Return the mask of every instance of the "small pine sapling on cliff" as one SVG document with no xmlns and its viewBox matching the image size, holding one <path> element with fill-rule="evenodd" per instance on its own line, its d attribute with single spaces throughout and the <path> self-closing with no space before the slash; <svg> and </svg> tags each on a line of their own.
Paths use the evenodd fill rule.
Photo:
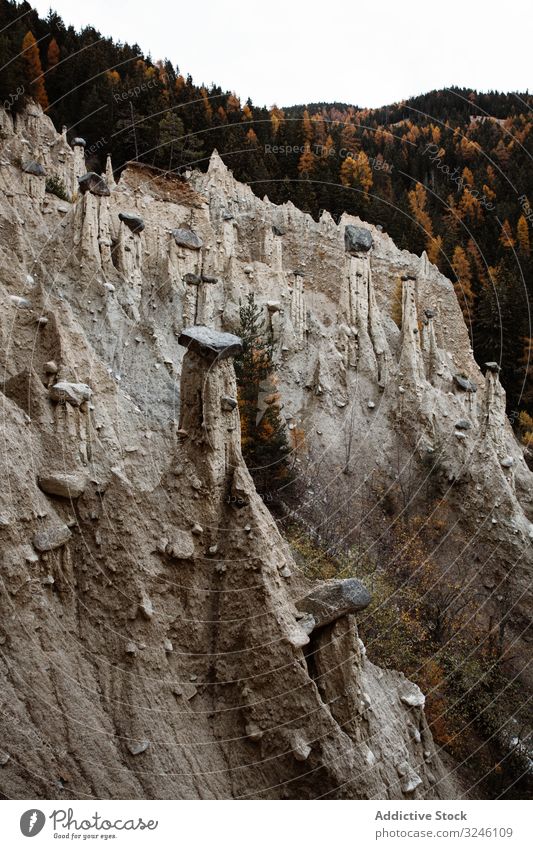
<svg viewBox="0 0 533 849">
<path fill-rule="evenodd" d="M 289 462 L 290 449 L 280 411 L 280 399 L 276 381 L 272 339 L 266 330 L 261 308 L 256 304 L 253 292 L 239 308 L 240 326 L 238 332 L 243 344 L 242 354 L 235 358 L 243 456 L 260 494 L 274 493 L 291 481 Z"/>
</svg>

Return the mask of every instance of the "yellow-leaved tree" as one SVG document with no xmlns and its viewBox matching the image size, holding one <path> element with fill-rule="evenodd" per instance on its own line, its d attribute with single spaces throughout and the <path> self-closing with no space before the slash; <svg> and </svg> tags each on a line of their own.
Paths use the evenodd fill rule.
<svg viewBox="0 0 533 849">
<path fill-rule="evenodd" d="M 362 150 L 355 156 L 347 156 L 342 163 L 340 170 L 340 178 L 342 185 L 362 189 L 366 196 L 373 183 L 372 172 L 367 155 Z"/>
<path fill-rule="evenodd" d="M 24 58 L 26 76 L 28 87 L 32 97 L 45 109 L 48 107 L 48 99 L 44 81 L 43 73 L 38 46 L 33 33 L 29 30 L 24 37 L 22 44 L 22 54 Z"/>
<path fill-rule="evenodd" d="M 442 240 L 440 236 L 435 237 L 433 231 L 433 227 L 430 215 L 427 209 L 427 191 L 421 183 L 417 183 L 414 189 L 408 193 L 408 197 L 409 205 L 415 220 L 424 232 L 426 239 L 426 251 L 430 262 L 436 264 L 442 249 Z"/>
<path fill-rule="evenodd" d="M 50 42 L 48 47 L 47 54 L 47 66 L 48 70 L 53 69 L 59 63 L 60 59 L 60 51 L 59 47 L 55 38 L 53 37 Z"/>
<path fill-rule="evenodd" d="M 517 228 L 517 239 L 520 253 L 524 256 L 529 257 L 530 255 L 530 245 L 528 224 L 524 215 L 521 215 L 518 221 Z"/>
<path fill-rule="evenodd" d="M 515 241 L 512 232 L 511 226 L 508 219 L 505 219 L 503 223 L 499 239 L 500 242 L 504 248 L 509 250 L 513 248 L 515 244 Z"/>
<path fill-rule="evenodd" d="M 472 310 L 475 297 L 472 287 L 472 272 L 469 258 L 466 252 L 460 245 L 454 248 L 452 263 L 452 267 L 455 274 L 454 288 L 465 319 L 469 323 L 472 319 Z"/>
</svg>

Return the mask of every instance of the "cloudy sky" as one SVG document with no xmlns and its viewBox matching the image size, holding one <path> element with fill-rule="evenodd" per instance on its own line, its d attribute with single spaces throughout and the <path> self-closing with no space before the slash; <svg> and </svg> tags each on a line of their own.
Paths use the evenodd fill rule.
<svg viewBox="0 0 533 849">
<path fill-rule="evenodd" d="M 485 90 L 527 90 L 533 79 L 528 41 L 533 17 L 529 0 L 470 2 L 466 0 L 448 0 L 444 3 L 418 0 L 382 0 L 378 3 L 356 0 L 331 2 L 307 0 L 273 0 L 264 3 L 242 0 L 204 0 L 200 3 L 162 0 L 75 0 L 38 0 L 32 4 L 44 15 L 51 5 L 67 23 L 79 28 L 88 24 L 119 40 L 137 44 L 154 59 L 168 57 L 184 74 L 191 73 L 196 83 L 213 81 L 258 105 L 285 105 L 318 101 L 340 101 L 373 108 L 433 89 L 457 85 Z"/>
</svg>

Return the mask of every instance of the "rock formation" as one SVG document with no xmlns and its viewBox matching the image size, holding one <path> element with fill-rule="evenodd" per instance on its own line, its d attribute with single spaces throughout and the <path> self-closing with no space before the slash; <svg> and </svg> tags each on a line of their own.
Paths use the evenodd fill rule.
<svg viewBox="0 0 533 849">
<path fill-rule="evenodd" d="M 171 179 L 134 163 L 115 181 L 110 161 L 104 178 L 86 172 L 81 142 L 71 148 L 37 106 L 15 119 L 1 113 L 0 222 L 5 237 L 0 248 L 2 394 L 0 525 L 1 621 L 4 728 L 0 791 L 14 798 L 227 798 L 453 798 L 463 792 L 435 749 L 424 715 L 424 695 L 400 673 L 375 667 L 358 638 L 357 623 L 368 601 L 364 588 L 339 584 L 322 591 L 302 576 L 242 461 L 234 368 L 239 301 L 253 290 L 273 331 L 286 426 L 304 429 L 310 472 L 324 485 L 356 461 L 360 472 L 391 474 L 391 456 L 399 439 L 423 471 L 428 452 L 438 452 L 443 481 L 461 482 L 461 493 L 449 495 L 455 522 L 464 541 L 481 532 L 485 552 L 499 550 L 492 587 L 511 580 L 517 600 L 509 619 L 519 657 L 528 607 L 527 585 L 531 558 L 532 479 L 505 416 L 504 395 L 493 363 L 484 378 L 474 360 L 452 285 L 426 259 L 398 250 L 387 235 L 347 215 L 337 224 L 325 213 L 317 223 L 290 204 L 277 207 L 236 182 L 216 152 L 206 173 Z M 66 201 L 26 182 L 45 178 L 19 168 L 29 149 L 48 174 L 61 180 L 72 200 Z M 402 330 L 391 317 L 397 279 L 403 280 Z M 357 436 L 357 454 L 346 460 L 343 434 L 348 423 Z M 498 609 L 498 589 L 489 589 L 487 608 Z"/>
</svg>

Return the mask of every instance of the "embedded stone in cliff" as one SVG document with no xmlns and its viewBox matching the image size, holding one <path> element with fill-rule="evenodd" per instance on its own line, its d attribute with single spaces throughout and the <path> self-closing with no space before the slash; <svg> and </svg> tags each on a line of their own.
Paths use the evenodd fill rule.
<svg viewBox="0 0 533 849">
<path fill-rule="evenodd" d="M 477 392 L 477 384 L 472 381 L 461 374 L 454 374 L 453 379 L 456 385 L 457 386 L 464 391 L 473 393 Z"/>
<path fill-rule="evenodd" d="M 36 176 L 46 176 L 46 172 L 42 164 L 32 160 L 28 160 L 22 164 L 22 170 L 26 173 Z"/>
<path fill-rule="evenodd" d="M 178 339 L 178 343 L 210 362 L 235 356 L 242 351 L 242 340 L 238 337 L 230 333 L 220 332 L 204 326 L 193 326 L 183 330 Z"/>
<path fill-rule="evenodd" d="M 31 301 L 21 296 L 10 295 L 10 299 L 14 306 L 20 309 L 31 309 L 32 305 Z"/>
<path fill-rule="evenodd" d="M 230 412 L 236 408 L 238 404 L 237 399 L 229 396 L 223 395 L 221 398 L 221 408 L 223 411 Z"/>
<path fill-rule="evenodd" d="M 406 795 L 412 794 L 422 783 L 422 779 L 420 777 L 406 761 L 397 767 L 398 774 L 401 776 L 401 780 L 400 784 L 402 792 Z"/>
<path fill-rule="evenodd" d="M 485 363 L 485 368 L 486 366 L 487 370 L 493 373 L 498 374 L 500 371 L 500 366 L 495 362 L 491 361 Z"/>
<path fill-rule="evenodd" d="M 75 137 L 72 142 L 72 147 L 76 146 L 85 147 L 86 145 L 86 141 L 84 138 L 80 137 Z"/>
<path fill-rule="evenodd" d="M 39 476 L 38 481 L 39 486 L 45 493 L 65 498 L 79 498 L 83 493 L 87 485 L 87 477 L 83 474 L 51 473 L 51 474 Z"/>
<path fill-rule="evenodd" d="M 408 707 L 418 707 L 423 708 L 425 704 L 425 696 L 417 685 L 412 682 L 406 681 L 405 685 L 401 689 L 399 693 L 401 701 Z"/>
<path fill-rule="evenodd" d="M 359 580 L 351 578 L 333 580 L 321 585 L 296 603 L 297 609 L 312 614 L 316 622 L 316 628 L 322 627 L 346 615 L 355 613 L 364 609 L 370 604 L 371 594 Z"/>
<path fill-rule="evenodd" d="M 94 172 L 89 172 L 78 178 L 79 189 L 82 194 L 89 192 L 97 196 L 110 196 L 110 190 L 105 179 L 100 175 Z"/>
<path fill-rule="evenodd" d="M 426 318 L 429 319 L 430 319 L 434 318 L 436 313 L 435 312 L 433 309 L 425 309 L 424 313 Z"/>
<path fill-rule="evenodd" d="M 202 281 L 202 277 L 197 274 L 189 272 L 184 275 L 183 278 L 184 282 L 189 285 L 200 285 Z"/>
<path fill-rule="evenodd" d="M 79 406 L 85 401 L 89 400 L 92 395 L 92 390 L 87 384 L 81 383 L 73 383 L 65 381 L 60 381 L 49 388 L 49 396 L 52 401 L 63 402 L 67 402 L 74 406 Z"/>
<path fill-rule="evenodd" d="M 139 233 L 143 231 L 145 227 L 144 220 L 140 217 L 132 214 L 119 212 L 118 216 L 119 218 L 133 233 Z"/>
<path fill-rule="evenodd" d="M 253 722 L 248 722 L 245 727 L 245 732 L 248 738 L 253 742 L 259 742 L 263 737 L 263 732 L 257 724 Z"/>
<path fill-rule="evenodd" d="M 152 601 L 148 595 L 144 593 L 141 598 L 139 605 L 139 610 L 142 615 L 148 620 L 152 619 L 154 614 L 154 610 Z"/>
<path fill-rule="evenodd" d="M 287 228 L 283 225 L 279 224 L 277 225 L 273 225 L 272 228 L 273 234 L 276 236 L 282 236 L 286 235 L 287 231 Z"/>
<path fill-rule="evenodd" d="M 310 635 L 315 628 L 317 623 L 313 615 L 309 613 L 306 613 L 298 618 L 298 624 L 305 634 Z M 284 566 L 280 573 L 283 576 L 284 571 L 289 567 Z"/>
<path fill-rule="evenodd" d="M 348 253 L 355 254 L 362 252 L 367 252 L 373 247 L 373 238 L 370 230 L 365 228 L 352 225 L 347 225 L 345 228 L 345 249 Z"/>
<path fill-rule="evenodd" d="M 292 742 L 292 752 L 295 759 L 300 762 L 306 761 L 311 753 L 312 749 L 302 734 L 297 732 L 293 737 Z"/>
<path fill-rule="evenodd" d="M 199 250 L 203 245 L 203 241 L 201 237 L 190 228 L 178 228 L 171 231 L 177 246 L 184 247 L 195 250 Z"/>
<path fill-rule="evenodd" d="M 172 691 L 176 696 L 181 697 L 189 701 L 197 695 L 198 691 L 196 687 L 193 683 L 185 682 L 180 682 L 179 684 L 174 686 Z"/>
<path fill-rule="evenodd" d="M 140 741 L 128 744 L 128 749 L 130 753 L 134 756 L 144 753 L 148 749 L 150 745 L 149 741 L 143 740 L 145 741 Z"/>
<path fill-rule="evenodd" d="M 464 419 L 461 419 L 456 422 L 455 427 L 460 430 L 467 430 L 471 429 L 471 424 L 468 420 Z"/>
<path fill-rule="evenodd" d="M 502 467 L 505 468 L 511 468 L 514 464 L 514 460 L 511 456 L 507 456 L 500 461 Z"/>
<path fill-rule="evenodd" d="M 186 531 L 177 530 L 173 532 L 172 539 L 166 546 L 166 553 L 174 559 L 183 560 L 193 559 L 195 550 L 194 547 L 194 541 L 191 533 Z"/>
<path fill-rule="evenodd" d="M 34 534 L 33 540 L 33 544 L 36 549 L 41 552 L 45 552 L 53 550 L 65 544 L 72 536 L 70 529 L 65 525 L 58 525 Z"/>
<path fill-rule="evenodd" d="M 232 503 L 237 507 L 243 507 L 249 504 L 252 493 L 252 487 L 248 476 L 245 470 L 239 466 L 234 471 L 232 479 L 231 488 Z"/>
</svg>

